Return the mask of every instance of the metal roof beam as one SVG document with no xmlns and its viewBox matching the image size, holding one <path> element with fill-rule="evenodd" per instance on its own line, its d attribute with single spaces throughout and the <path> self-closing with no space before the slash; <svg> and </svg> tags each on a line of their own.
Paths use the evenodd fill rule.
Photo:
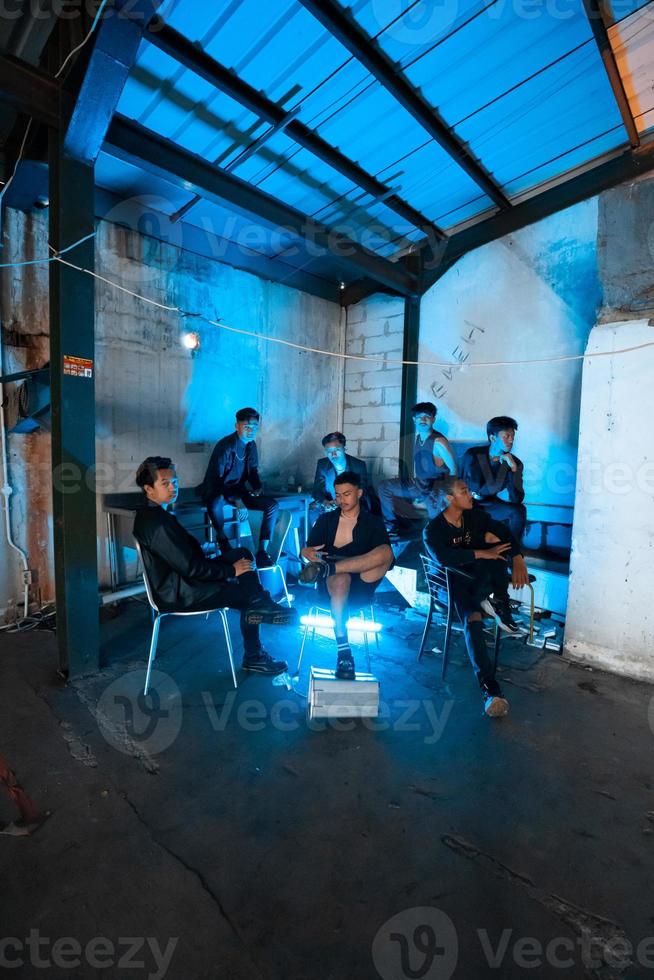
<svg viewBox="0 0 654 980">
<path fill-rule="evenodd" d="M 145 36 L 148 41 L 206 81 L 218 88 L 245 108 L 274 127 L 282 126 L 289 138 L 315 155 L 405 220 L 431 237 L 444 238 L 444 233 L 425 216 L 396 194 L 393 190 L 346 156 L 298 119 L 288 119 L 288 110 L 269 99 L 231 71 L 211 57 L 200 47 L 156 17 Z"/>
<path fill-rule="evenodd" d="M 24 113 L 56 129 L 59 124 L 59 87 L 56 81 L 46 76 L 26 63 L 6 55 L 0 55 L 0 103 L 8 106 L 20 113 Z"/>
<path fill-rule="evenodd" d="M 109 129 L 105 149 L 114 156 L 150 172 L 186 190 L 191 190 L 207 199 L 223 205 L 227 204 L 250 217 L 254 216 L 269 224 L 288 230 L 316 250 L 316 254 L 328 254 L 402 295 L 415 295 L 419 280 L 401 264 L 390 262 L 348 238 L 242 180 L 124 117 L 116 115 Z"/>
<path fill-rule="evenodd" d="M 89 59 L 62 138 L 65 155 L 89 164 L 95 163 L 133 63 L 146 28 L 163 0 L 114 0 L 114 5 L 100 21 L 93 39 Z"/>
<path fill-rule="evenodd" d="M 585 11 L 597 45 L 610 84 L 632 147 L 640 146 L 640 138 L 636 124 L 613 51 L 608 34 L 601 0 L 583 0 Z"/>
<path fill-rule="evenodd" d="M 501 213 L 451 236 L 438 264 L 430 269 L 427 264 L 422 277 L 421 294 L 426 291 L 461 257 L 472 250 L 596 195 L 610 188 L 654 170 L 654 142 L 635 150 L 630 150 L 588 169 L 576 176 L 513 206 L 510 212 Z"/>
<path fill-rule="evenodd" d="M 347 48 L 475 182 L 501 209 L 510 209 L 510 202 L 499 185 L 467 147 L 453 132 L 438 113 L 381 48 L 335 0 L 298 0 L 302 5 L 319 20 L 328 31 Z"/>
</svg>

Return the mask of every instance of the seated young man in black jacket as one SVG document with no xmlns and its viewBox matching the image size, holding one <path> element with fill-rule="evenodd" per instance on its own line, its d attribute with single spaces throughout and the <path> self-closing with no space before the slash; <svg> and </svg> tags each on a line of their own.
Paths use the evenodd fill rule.
<svg viewBox="0 0 654 980">
<path fill-rule="evenodd" d="M 300 574 L 300 582 L 307 585 L 319 582 L 319 588 L 328 595 L 334 621 L 337 647 L 337 661 L 336 676 L 343 679 L 355 679 L 355 666 L 347 635 L 348 606 L 365 607 L 371 603 L 376 589 L 393 562 L 393 556 L 387 532 L 382 518 L 372 514 L 361 506 L 362 490 L 358 474 L 346 472 L 335 477 L 334 486 L 337 509 L 321 515 L 309 533 L 307 545 L 300 553 L 307 562 Z"/>
<path fill-rule="evenodd" d="M 241 610 L 241 628 L 244 646 L 243 669 L 268 674 L 277 674 L 287 670 L 287 663 L 273 659 L 262 647 L 259 638 L 259 624 L 264 623 L 283 625 L 295 620 L 295 611 L 274 603 L 269 594 L 262 589 L 254 569 L 252 553 L 246 549 L 229 550 L 213 560 L 206 557 L 198 541 L 181 526 L 177 519 L 168 509 L 178 497 L 178 481 L 174 465 L 169 458 L 154 456 L 146 459 L 138 468 L 136 482 L 144 492 L 144 506 L 137 512 L 133 532 L 142 549 L 143 562 L 158 607 L 164 612 L 196 611 L 227 607 Z"/>
<path fill-rule="evenodd" d="M 461 571 L 464 575 L 455 574 L 450 575 L 451 598 L 463 622 L 466 647 L 483 695 L 486 715 L 499 718 L 508 712 L 508 702 L 502 696 L 499 684 L 494 676 L 483 633 L 482 611 L 496 619 L 500 628 L 509 633 L 518 632 L 509 609 L 507 562 L 510 556 L 512 563 L 511 582 L 516 589 L 528 584 L 529 574 L 518 543 L 504 524 L 492 519 L 481 508 L 475 508 L 471 492 L 463 479 L 451 477 L 445 480 L 441 492 L 446 507 L 439 515 L 431 520 L 424 531 L 424 541 L 430 555 L 442 566 Z"/>
<path fill-rule="evenodd" d="M 525 495 L 523 484 L 523 462 L 512 452 L 518 425 L 516 420 L 507 416 L 497 416 L 487 422 L 488 445 L 472 447 L 465 452 L 462 462 L 462 477 L 467 483 L 477 503 L 494 519 L 506 523 L 516 540 L 521 543 L 526 521 L 526 509 L 523 503 Z"/>
<path fill-rule="evenodd" d="M 312 494 L 315 504 L 325 511 L 337 509 L 334 485 L 335 478 L 345 472 L 355 473 L 359 476 L 361 488 L 363 490 L 362 505 L 373 513 L 377 513 L 379 509 L 378 502 L 369 482 L 367 467 L 364 461 L 352 456 L 346 452 L 346 438 L 343 433 L 336 431 L 323 436 L 322 443 L 325 456 L 317 461 Z"/>
<path fill-rule="evenodd" d="M 255 441 L 260 422 L 260 414 L 253 408 L 247 407 L 236 411 L 236 431 L 221 439 L 214 447 L 200 491 L 217 534 L 217 541 L 221 552 L 229 550 L 230 544 L 224 532 L 224 517 L 223 510 L 225 503 L 233 504 L 237 509 L 239 520 L 246 521 L 249 509 L 263 512 L 259 543 L 256 558 L 258 567 L 269 567 L 274 563 L 267 552 L 277 519 L 279 504 L 274 498 L 262 494 L 262 484 L 258 470 L 258 453 Z"/>
</svg>

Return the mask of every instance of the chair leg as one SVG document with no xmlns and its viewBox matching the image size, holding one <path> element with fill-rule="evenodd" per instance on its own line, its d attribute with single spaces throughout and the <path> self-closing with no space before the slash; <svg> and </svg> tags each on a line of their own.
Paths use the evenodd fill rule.
<svg viewBox="0 0 654 980">
<path fill-rule="evenodd" d="M 370 606 L 370 617 L 372 622 L 375 622 L 375 617 L 374 608 L 372 604 Z M 376 648 L 379 649 L 379 634 L 376 630 L 374 634 L 375 640 Z"/>
<path fill-rule="evenodd" d="M 283 570 L 280 565 L 274 566 L 277 568 L 281 576 L 283 588 L 284 590 L 286 601 L 290 609 L 292 604 L 290 595 L 288 591 L 285 575 Z"/>
<path fill-rule="evenodd" d="M 529 643 L 533 642 L 534 632 L 535 601 L 535 593 L 532 583 L 527 583 L 530 590 L 530 610 L 529 633 Z"/>
<path fill-rule="evenodd" d="M 365 649 L 367 664 L 367 672 L 371 674 L 371 664 L 370 651 L 367 626 L 368 621 L 363 608 L 362 607 L 359 614 L 363 624 L 363 632 Z"/>
<path fill-rule="evenodd" d="M 497 623 L 496 623 L 495 627 L 494 650 L 494 676 L 496 672 L 498 664 L 499 654 L 501 636 L 501 632 Z"/>
<path fill-rule="evenodd" d="M 449 651 L 453 618 L 453 611 L 451 601 L 448 605 L 447 617 L 443 647 L 442 671 L 441 676 L 443 681 L 445 680 L 449 657 Z"/>
<path fill-rule="evenodd" d="M 301 645 L 298 662 L 296 667 L 294 676 L 299 676 L 300 669 L 307 636 L 310 626 L 305 623 L 303 632 Z M 309 618 L 315 615 L 315 607 L 311 606 L 309 612 Z M 315 627 L 313 631 L 315 637 Z"/>
<path fill-rule="evenodd" d="M 421 640 L 418 653 L 417 660 L 420 661 L 423 655 L 428 633 L 431 627 L 434 610 L 434 600 L 430 597 L 430 603 L 426 621 Z"/>
<path fill-rule="evenodd" d="M 234 688 L 238 688 L 233 656 L 233 649 L 230 630 L 226 612 L 224 609 L 218 609 L 220 614 L 223 626 L 226 644 L 231 670 L 233 680 Z"/>
<path fill-rule="evenodd" d="M 144 697 L 148 694 L 152 665 L 156 656 L 161 616 L 155 614 L 153 625 L 149 655 L 144 690 Z"/>
</svg>

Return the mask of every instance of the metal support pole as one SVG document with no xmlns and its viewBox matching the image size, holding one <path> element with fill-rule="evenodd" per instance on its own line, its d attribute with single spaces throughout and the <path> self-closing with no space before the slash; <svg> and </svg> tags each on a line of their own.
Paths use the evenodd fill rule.
<svg viewBox="0 0 654 980">
<path fill-rule="evenodd" d="M 415 437 L 411 415 L 411 408 L 417 402 L 418 379 L 418 366 L 404 364 L 402 370 L 400 437 L 400 469 L 407 471 L 402 475 L 413 476 L 413 449 Z M 405 302 L 403 356 L 404 361 L 418 361 L 420 323 L 420 297 L 406 297 Z"/>
<path fill-rule="evenodd" d="M 99 625 L 95 481 L 94 278 L 53 261 L 50 265 L 50 311 L 53 508 L 55 586 L 57 617 L 57 639 L 60 667 L 69 677 L 95 672 L 99 666 Z M 58 251 L 94 231 L 94 167 L 64 156 L 60 134 L 50 131 L 50 243 Z M 94 243 L 92 238 L 74 251 L 74 263 L 92 270 L 94 266 Z"/>
</svg>

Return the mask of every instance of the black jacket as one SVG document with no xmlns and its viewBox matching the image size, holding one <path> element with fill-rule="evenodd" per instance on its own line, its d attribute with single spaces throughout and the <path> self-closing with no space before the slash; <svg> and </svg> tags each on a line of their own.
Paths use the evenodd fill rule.
<svg viewBox="0 0 654 980">
<path fill-rule="evenodd" d="M 523 462 L 512 453 L 517 466 L 516 474 L 503 462 L 493 468 L 490 462 L 489 445 L 469 448 L 464 455 L 462 463 L 462 477 L 468 485 L 471 491 L 479 495 L 483 499 L 494 499 L 498 493 L 505 489 L 508 490 L 509 501 L 513 503 L 522 503 L 525 495 L 523 484 Z"/>
<path fill-rule="evenodd" d="M 522 553 L 519 543 L 510 533 L 508 527 L 505 523 L 493 520 L 482 508 L 476 507 L 463 512 L 463 525 L 461 529 L 451 526 L 442 513 L 431 520 L 424 529 L 423 536 L 424 542 L 429 553 L 443 567 L 457 567 L 475 561 L 474 551 L 487 549 L 493 546 L 486 543 L 484 537 L 486 532 L 492 532 L 502 543 L 509 542 L 511 547 L 507 554 L 509 558 Z"/>
<path fill-rule="evenodd" d="M 334 499 L 333 488 L 333 479 L 336 475 L 335 469 L 328 458 L 324 457 L 317 461 L 312 495 L 314 499 L 320 503 Z M 364 491 L 364 499 L 368 497 L 369 485 L 367 467 L 364 461 L 346 454 L 346 470 L 355 473 L 360 477 L 361 487 Z"/>
<path fill-rule="evenodd" d="M 256 442 L 248 442 L 243 448 L 236 431 L 220 440 L 214 447 L 203 482 L 199 489 L 203 500 L 209 501 L 221 496 L 238 496 L 238 489 L 247 486 L 255 492 L 263 487 L 258 471 L 258 454 Z M 235 477 L 237 447 L 240 455 L 245 451 L 244 469 L 239 481 Z"/>
<path fill-rule="evenodd" d="M 353 539 L 351 543 L 337 550 L 340 557 L 355 557 L 367 554 L 379 545 L 391 545 L 383 519 L 362 508 L 353 531 Z M 307 542 L 308 546 L 325 545 L 325 550 L 330 554 L 335 553 L 334 542 L 341 514 L 339 508 L 319 516 L 309 533 Z"/>
<path fill-rule="evenodd" d="M 134 536 L 141 545 L 144 565 L 158 607 L 163 611 L 183 611 L 197 604 L 199 587 L 205 590 L 208 583 L 223 583 L 235 577 L 233 565 L 209 559 L 204 554 L 198 541 L 185 530 L 173 514 L 150 502 L 136 513 L 133 531 Z"/>
</svg>

